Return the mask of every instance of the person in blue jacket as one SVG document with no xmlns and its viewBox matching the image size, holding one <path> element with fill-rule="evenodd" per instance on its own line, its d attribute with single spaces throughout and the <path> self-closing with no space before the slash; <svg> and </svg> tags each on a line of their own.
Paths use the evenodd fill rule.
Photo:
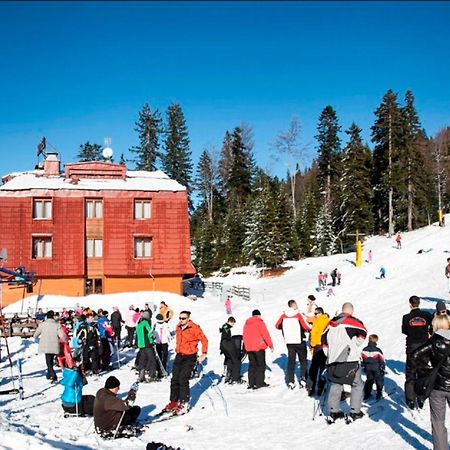
<svg viewBox="0 0 450 450">
<path fill-rule="evenodd" d="M 80 368 L 75 365 L 72 369 L 65 368 L 63 372 L 63 378 L 60 383 L 64 386 L 64 390 L 61 396 L 62 407 L 65 412 L 71 414 L 93 416 L 93 408 L 95 397 L 92 395 L 82 395 L 83 386 L 88 383 L 83 375 Z"/>
</svg>

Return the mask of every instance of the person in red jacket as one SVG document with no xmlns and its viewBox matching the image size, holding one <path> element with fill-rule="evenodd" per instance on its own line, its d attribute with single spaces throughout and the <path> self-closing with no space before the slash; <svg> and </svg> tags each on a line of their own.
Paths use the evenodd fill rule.
<svg viewBox="0 0 450 450">
<path fill-rule="evenodd" d="M 265 359 L 265 350 L 269 347 L 273 353 L 274 350 L 272 341 L 266 325 L 261 318 L 261 314 L 259 310 L 255 309 L 252 313 L 252 317 L 248 319 L 245 323 L 243 331 L 243 337 L 244 345 L 249 357 L 248 382 L 248 389 L 256 389 L 268 386 L 265 382 L 265 368 L 266 364 Z"/>
<path fill-rule="evenodd" d="M 176 327 L 176 356 L 173 364 L 170 395 L 170 401 L 163 410 L 165 412 L 172 412 L 177 415 L 181 415 L 189 411 L 188 403 L 190 395 L 189 381 L 197 360 L 199 364 L 205 360 L 208 348 L 208 340 L 199 326 L 190 320 L 190 311 L 181 311 L 179 317 L 180 321 Z M 198 345 L 200 341 L 202 348 L 202 353 L 198 357 Z"/>
</svg>

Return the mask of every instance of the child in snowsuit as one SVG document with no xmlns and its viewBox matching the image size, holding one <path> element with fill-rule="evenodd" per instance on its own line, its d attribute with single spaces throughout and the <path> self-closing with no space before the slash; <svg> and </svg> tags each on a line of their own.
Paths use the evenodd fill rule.
<svg viewBox="0 0 450 450">
<path fill-rule="evenodd" d="M 364 400 L 367 400 L 371 395 L 373 385 L 375 382 L 377 391 L 376 395 L 376 399 L 380 399 L 382 396 L 382 392 L 384 384 L 385 362 L 382 350 L 377 346 L 378 340 L 378 336 L 374 334 L 369 336 L 369 344 L 363 349 L 362 356 L 362 365 L 365 371 L 367 378 L 364 387 Z"/>
<path fill-rule="evenodd" d="M 380 279 L 384 279 L 385 277 L 386 271 L 384 267 L 381 267 L 380 270 L 379 277 Z"/>
</svg>

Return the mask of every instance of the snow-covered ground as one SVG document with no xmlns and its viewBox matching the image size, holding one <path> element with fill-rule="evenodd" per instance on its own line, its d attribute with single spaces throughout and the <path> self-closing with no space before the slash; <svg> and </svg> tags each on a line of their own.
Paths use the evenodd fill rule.
<svg viewBox="0 0 450 450">
<path fill-rule="evenodd" d="M 248 286 L 251 290 L 251 302 L 233 298 L 233 316 L 238 320 L 233 333 L 240 334 L 244 323 L 254 308 L 260 309 L 274 341 L 275 353 L 267 352 L 268 368 L 265 379 L 272 386 L 258 391 L 248 391 L 245 386 L 213 385 L 223 371 L 223 358 L 219 354 L 219 327 L 227 320 L 222 298 L 211 292 L 196 301 L 163 292 L 147 292 L 71 298 L 46 295 L 40 305 L 45 308 L 81 305 L 111 310 L 117 304 L 124 314 L 130 304 L 143 307 L 144 303 L 164 300 L 178 313 L 183 309 L 192 310 L 192 320 L 201 325 L 209 340 L 208 360 L 202 379 L 191 381 L 192 409 L 187 415 L 153 425 L 139 438 L 103 441 L 94 433 L 90 418 L 63 418 L 59 398 L 63 386 L 50 386 L 45 377 L 45 356 L 37 354 L 37 343 L 32 339 L 10 338 L 9 343 L 13 361 L 23 354 L 25 399 L 21 401 L 13 396 L 0 396 L 0 447 L 8 449 L 58 448 L 62 449 L 127 448 L 144 448 L 147 442 L 160 441 L 185 449 L 328 449 L 428 449 L 432 447 L 428 403 L 422 412 L 410 413 L 403 404 L 404 362 L 404 338 L 400 331 L 401 317 L 409 310 L 408 298 L 414 294 L 423 298 L 421 307 L 434 309 L 436 300 L 449 300 L 444 273 L 445 262 L 450 255 L 450 229 L 434 225 L 403 235 L 403 248 L 397 251 L 393 238 L 374 237 L 365 242 L 363 256 L 372 248 L 374 263 L 355 268 L 353 254 L 308 259 L 290 263 L 293 268 L 278 278 L 258 278 L 253 274 L 238 274 L 219 279 L 227 285 Z M 364 321 L 370 333 L 377 333 L 387 361 L 386 392 L 392 394 L 375 405 L 362 408 L 367 414 L 363 419 L 349 425 L 339 423 L 329 426 L 322 417 L 312 418 L 315 400 L 307 396 L 303 389 L 287 390 L 284 380 L 286 349 L 281 334 L 273 326 L 291 297 L 304 309 L 307 295 L 313 293 L 318 303 L 332 316 L 346 300 L 355 304 L 355 316 Z M 141 384 L 136 403 L 143 408 L 141 418 L 154 415 L 167 403 L 169 395 L 169 380 L 158 383 Z M 318 271 L 331 272 L 336 266 L 342 274 L 342 285 L 334 288 L 335 296 L 327 297 L 326 292 L 315 292 Z M 134 350 L 121 354 L 122 365 L 112 373 L 119 378 L 124 393 L 135 379 L 133 364 Z M 2 361 L 0 366 L 1 390 L 10 387 L 10 371 L 2 339 Z M 94 394 L 102 387 L 107 375 L 97 380 L 90 379 L 83 393 Z M 386 280 L 376 279 L 381 265 L 386 268 Z M 20 311 L 21 303 L 6 307 L 7 312 Z M 35 298 L 25 300 L 24 310 L 35 304 Z M 242 367 L 246 374 L 246 361 Z"/>
</svg>

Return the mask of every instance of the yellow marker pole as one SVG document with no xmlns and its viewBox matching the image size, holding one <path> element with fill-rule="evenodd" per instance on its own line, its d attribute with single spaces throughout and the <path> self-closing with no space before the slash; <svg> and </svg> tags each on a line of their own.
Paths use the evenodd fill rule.
<svg viewBox="0 0 450 450">
<path fill-rule="evenodd" d="M 438 211 L 439 222 L 439 226 L 443 226 L 443 211 L 444 210 L 440 209 Z"/>
<path fill-rule="evenodd" d="M 358 238 L 356 245 L 356 267 L 360 267 L 362 264 L 362 244 L 360 240 Z"/>
</svg>

